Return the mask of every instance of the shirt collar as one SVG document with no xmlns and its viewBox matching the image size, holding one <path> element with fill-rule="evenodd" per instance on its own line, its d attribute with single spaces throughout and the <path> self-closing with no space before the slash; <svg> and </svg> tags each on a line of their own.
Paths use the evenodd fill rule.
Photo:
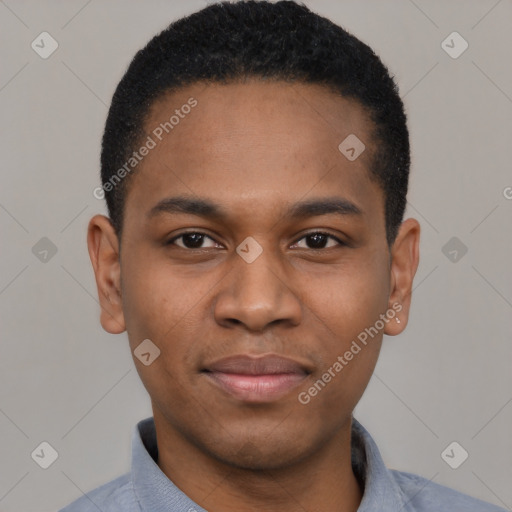
<svg viewBox="0 0 512 512">
<path fill-rule="evenodd" d="M 356 475 L 359 479 L 363 481 L 364 493 L 358 512 L 382 511 L 391 512 L 408 512 L 412 510 L 409 506 L 406 497 L 390 471 L 386 467 L 375 442 L 369 433 L 358 421 L 353 418 L 351 443 L 352 451 L 352 466 Z"/>
<path fill-rule="evenodd" d="M 193 501 L 177 487 L 173 483 L 162 471 L 156 463 L 158 452 L 154 419 L 151 417 L 139 422 L 133 434 L 132 441 L 132 483 L 135 495 L 143 512 L 163 512 L 169 510 L 177 512 L 207 512 Z"/>
<path fill-rule="evenodd" d="M 166 510 L 172 510 L 178 512 L 208 512 L 193 501 L 177 487 L 173 483 L 161 470 L 156 463 L 158 453 L 154 420 L 152 416 L 139 422 L 133 433 L 132 440 L 132 483 L 135 495 L 143 512 L 158 512 Z M 375 442 L 363 426 L 356 420 L 352 418 L 352 465 L 356 475 L 364 487 L 364 494 L 358 512 L 384 511 L 389 512 L 406 512 L 410 510 L 405 496 L 391 473 L 386 467 Z"/>
</svg>

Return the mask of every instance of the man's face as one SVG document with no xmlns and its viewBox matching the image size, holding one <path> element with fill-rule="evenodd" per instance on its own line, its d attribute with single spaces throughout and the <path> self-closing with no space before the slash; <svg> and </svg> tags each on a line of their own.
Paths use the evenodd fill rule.
<svg viewBox="0 0 512 512">
<path fill-rule="evenodd" d="M 155 102 L 144 127 L 156 144 L 141 161 L 131 179 L 125 207 L 120 266 L 122 313 L 132 351 L 147 338 L 162 351 L 148 367 L 134 357 L 138 372 L 151 397 L 157 427 L 181 437 L 222 462 L 247 467 L 280 467 L 314 453 L 346 425 L 372 374 L 380 348 L 384 328 L 371 338 L 339 371 L 332 369 L 362 331 L 372 326 L 391 306 L 392 277 L 385 229 L 383 192 L 369 177 L 372 126 L 362 108 L 355 102 L 336 96 L 319 86 L 254 80 L 244 84 L 192 85 Z M 177 197 L 213 203 L 225 216 L 154 209 L 161 201 Z M 367 147 L 360 156 L 351 162 L 337 147 L 349 134 L 355 134 Z M 292 215 L 295 205 L 303 202 L 340 201 L 346 208 L 302 211 L 302 215 Z M 156 130 L 193 97 L 197 102 L 168 133 Z M 308 391 L 331 367 L 331 380 L 315 392 Z M 266 355 L 285 357 L 291 361 L 264 361 L 261 365 L 253 360 Z M 235 361 L 218 361 L 233 356 L 249 356 Z"/>
</svg>

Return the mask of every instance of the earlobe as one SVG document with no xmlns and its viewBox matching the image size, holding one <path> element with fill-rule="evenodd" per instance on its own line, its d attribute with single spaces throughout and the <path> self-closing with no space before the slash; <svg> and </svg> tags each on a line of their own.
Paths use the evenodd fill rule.
<svg viewBox="0 0 512 512">
<path fill-rule="evenodd" d="M 111 334 L 118 334 L 125 331 L 125 324 L 122 303 L 120 280 L 119 242 L 111 221 L 105 215 L 96 215 L 89 221 L 87 236 L 87 242 L 89 254 L 94 271 L 101 311 L 100 320 L 102 327 Z"/>
<path fill-rule="evenodd" d="M 400 227 L 399 232 L 393 245 L 391 253 L 389 307 L 395 310 L 395 319 L 387 324 L 384 333 L 391 336 L 397 335 L 404 331 L 407 326 L 411 302 L 412 287 L 414 278 L 419 264 L 419 250 L 420 226 L 417 220 L 410 218 L 403 222 Z"/>
</svg>

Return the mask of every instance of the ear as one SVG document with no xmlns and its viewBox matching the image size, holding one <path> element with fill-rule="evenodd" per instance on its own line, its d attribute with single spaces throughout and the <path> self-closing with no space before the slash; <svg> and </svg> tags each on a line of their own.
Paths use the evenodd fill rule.
<svg viewBox="0 0 512 512">
<path fill-rule="evenodd" d="M 103 215 L 96 215 L 89 222 L 87 236 L 87 242 L 89 254 L 94 271 L 101 310 L 100 321 L 104 330 L 112 334 L 118 334 L 124 332 L 126 328 L 123 313 L 120 280 L 119 242 L 113 226 L 109 218 Z"/>
<path fill-rule="evenodd" d="M 399 334 L 406 328 L 408 320 L 410 308 L 413 281 L 419 262 L 419 254 L 420 224 L 414 219 L 410 218 L 402 223 L 394 243 L 391 250 L 390 283 L 390 292 L 388 308 L 396 312 L 395 318 L 386 324 L 384 333 L 391 336 Z"/>
</svg>

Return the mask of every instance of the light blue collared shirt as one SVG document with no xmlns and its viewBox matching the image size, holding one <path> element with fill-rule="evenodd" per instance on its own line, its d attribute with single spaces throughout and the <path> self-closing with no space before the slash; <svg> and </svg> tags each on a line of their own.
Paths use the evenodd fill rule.
<svg viewBox="0 0 512 512">
<path fill-rule="evenodd" d="M 352 466 L 356 475 L 364 484 L 364 494 L 357 512 L 506 512 L 505 510 L 432 482 L 413 474 L 387 469 L 373 439 L 360 423 L 353 419 L 352 428 Z M 139 422 L 133 433 L 132 442 L 132 458 L 131 471 L 81 497 L 59 512 L 149 512 L 208 512 L 193 501 L 184 493 L 161 471 L 156 462 L 158 454 L 154 421 L 152 417 Z"/>
</svg>

